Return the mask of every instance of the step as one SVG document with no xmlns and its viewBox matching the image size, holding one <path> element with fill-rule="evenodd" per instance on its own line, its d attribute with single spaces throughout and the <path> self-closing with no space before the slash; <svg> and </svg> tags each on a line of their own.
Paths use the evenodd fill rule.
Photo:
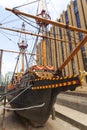
<svg viewBox="0 0 87 130">
<path fill-rule="evenodd" d="M 68 108 L 68 107 L 56 104 L 55 104 L 54 108 L 55 106 L 56 115 L 59 119 L 60 118 L 65 121 L 68 122 L 81 130 L 87 130 L 87 114 L 85 114 L 83 113 L 70 108 Z"/>
<path fill-rule="evenodd" d="M 71 95 L 73 94 L 69 95 L 71 94 L 62 93 L 58 95 L 56 102 L 58 104 L 66 106 L 76 110 L 84 113 L 87 114 L 87 97 L 85 96 L 84 98 L 82 95 L 78 95 L 78 97 L 76 94 L 74 95 L 75 94 Z"/>
</svg>

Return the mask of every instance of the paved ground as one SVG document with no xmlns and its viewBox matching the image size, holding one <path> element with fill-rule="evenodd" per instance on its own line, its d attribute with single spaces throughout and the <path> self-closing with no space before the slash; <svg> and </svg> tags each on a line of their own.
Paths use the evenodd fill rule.
<svg viewBox="0 0 87 130">
<path fill-rule="evenodd" d="M 87 96 L 84 97 L 79 95 L 78 97 L 75 92 L 75 96 L 74 94 L 72 95 L 62 93 L 58 95 L 57 99 L 57 103 L 61 105 L 63 105 L 71 108 L 84 113 L 87 114 Z"/>
<path fill-rule="evenodd" d="M 85 83 L 81 86 L 77 87 L 75 91 L 78 92 L 82 92 L 87 93 L 87 83 Z"/>
<path fill-rule="evenodd" d="M 6 112 L 5 129 L 6 128 L 5 130 L 81 130 L 77 128 L 68 123 L 67 122 L 60 119 L 56 117 L 56 120 L 52 120 L 50 117 L 49 119 L 45 125 L 43 126 L 45 127 L 39 128 L 33 128 L 30 126 L 27 128 L 23 123 L 14 113 L 15 112 Z M 83 98 L 82 96 L 81 100 L 80 97 L 73 96 L 75 97 L 73 99 L 71 95 L 71 97 L 68 95 L 66 96 L 62 94 L 62 96 L 60 93 L 61 96 L 57 96 L 61 98 L 62 97 L 63 101 L 65 99 L 71 102 L 71 104 L 74 102 L 78 102 L 78 104 L 80 103 L 82 107 L 83 103 L 85 105 L 87 105 L 87 101 L 84 96 Z M 1 125 L 2 121 L 2 115 L 1 117 L 2 113 L 2 109 L 0 109 L 0 130 L 3 130 Z M 73 112 L 72 115 L 74 114 Z M 87 108 L 86 106 L 85 108 Z"/>
<path fill-rule="evenodd" d="M 45 125 L 45 126 L 41 128 L 42 127 L 38 128 L 32 128 L 30 125 L 28 128 L 23 124 L 24 123 L 20 121 L 18 117 L 17 119 L 17 116 L 12 112 L 6 112 L 6 119 L 5 124 L 6 128 L 5 126 L 6 130 L 80 130 L 78 129 L 77 128 L 62 120 L 58 118 L 55 119 L 57 120 L 52 120 L 51 117 L 49 119 Z M 2 119 L 0 115 L 1 120 L 0 118 L 0 124 Z M 2 130 L 2 128 L 0 125 L 0 130 Z"/>
<path fill-rule="evenodd" d="M 58 99 L 64 100 L 68 101 L 72 103 L 72 102 L 76 103 L 80 104 L 79 103 L 82 105 L 83 105 L 87 107 L 87 97 L 83 97 L 74 95 L 63 94 L 59 94 L 57 98 Z M 58 101 L 58 100 L 57 99 L 57 101 Z"/>
<path fill-rule="evenodd" d="M 69 123 L 77 127 L 82 130 L 87 130 L 87 114 L 80 112 L 65 106 L 55 104 L 55 108 L 57 116 L 60 117 L 60 118 L 65 120 Z"/>
</svg>

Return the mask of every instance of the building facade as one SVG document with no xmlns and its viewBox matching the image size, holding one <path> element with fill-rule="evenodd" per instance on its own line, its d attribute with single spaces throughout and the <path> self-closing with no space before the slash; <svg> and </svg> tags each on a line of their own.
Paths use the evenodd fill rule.
<svg viewBox="0 0 87 130">
<path fill-rule="evenodd" d="M 51 65 L 55 67 L 55 69 L 59 68 L 64 62 L 72 52 L 79 43 L 85 36 L 86 35 L 80 32 L 72 31 L 68 29 L 64 29 L 60 27 L 56 26 L 52 26 L 50 30 L 46 35 L 50 37 L 54 37 L 56 39 L 62 39 L 62 41 L 55 40 L 51 39 L 46 39 L 46 59 L 47 65 Z M 70 4 L 67 6 L 67 10 L 62 12 L 59 19 L 57 19 L 57 21 L 63 23 L 67 25 L 70 25 L 85 29 L 87 29 L 87 0 L 75 0 L 73 1 L 71 0 Z M 87 42 L 79 51 L 74 57 L 65 67 L 63 70 L 63 74 L 67 76 L 70 76 L 74 74 L 79 74 L 81 70 L 82 71 L 87 71 Z M 43 55 L 42 40 L 37 46 L 37 64 L 43 64 Z"/>
</svg>

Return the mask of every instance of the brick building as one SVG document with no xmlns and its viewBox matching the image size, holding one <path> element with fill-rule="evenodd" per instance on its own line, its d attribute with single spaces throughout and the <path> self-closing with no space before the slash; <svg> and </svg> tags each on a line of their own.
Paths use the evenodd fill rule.
<svg viewBox="0 0 87 130">
<path fill-rule="evenodd" d="M 47 65 L 52 65 L 56 68 L 55 69 L 59 68 L 71 53 L 80 41 L 84 38 L 85 34 L 76 32 L 77 31 L 72 31 L 68 29 L 64 29 L 60 27 L 56 26 L 52 26 L 50 30 L 51 31 L 48 31 L 46 35 L 52 37 L 53 37 L 57 39 L 62 39 L 62 41 L 59 41 L 51 39 L 45 39 L 46 41 L 46 59 Z M 75 26 L 80 28 L 87 29 L 87 0 L 75 0 L 73 1 L 71 0 L 70 4 L 67 6 L 67 10 L 62 12 L 62 14 L 60 14 L 60 18 L 56 20 L 58 20 L 58 21 L 66 24 L 69 25 Z M 74 57 L 66 66 L 63 70 L 63 74 L 66 75 L 70 75 L 68 76 L 75 74 L 79 74 L 80 70 L 83 71 L 87 71 L 87 42 L 81 49 Z M 43 57 L 42 44 L 42 40 L 37 46 L 37 64 L 43 64 Z"/>
</svg>

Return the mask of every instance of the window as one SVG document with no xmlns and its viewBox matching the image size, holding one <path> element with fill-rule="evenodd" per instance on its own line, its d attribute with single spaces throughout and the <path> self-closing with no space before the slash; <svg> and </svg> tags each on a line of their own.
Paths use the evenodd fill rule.
<svg viewBox="0 0 87 130">
<path fill-rule="evenodd" d="M 74 64 L 74 59 L 71 60 L 73 70 L 73 74 L 76 74 L 75 63 Z"/>
<path fill-rule="evenodd" d="M 72 52 L 73 48 L 72 47 L 71 36 L 70 32 L 71 31 L 67 30 L 68 40 L 69 38 L 70 44 L 69 42 L 70 52 Z"/>
<path fill-rule="evenodd" d="M 54 26 L 53 31 L 54 36 L 56 39 L 56 30 Z"/>
<path fill-rule="evenodd" d="M 68 14 L 67 10 L 65 13 L 66 21 L 67 26 L 69 23 Z"/>
<path fill-rule="evenodd" d="M 78 27 L 81 28 L 80 18 L 79 15 L 77 3 L 77 0 L 75 0 L 74 3 L 74 9 L 76 18 L 77 24 Z M 81 41 L 83 37 L 82 33 L 79 33 L 79 38 Z"/>
<path fill-rule="evenodd" d="M 83 38 L 83 36 L 81 32 L 80 31 L 79 36 L 80 42 Z"/>
<path fill-rule="evenodd" d="M 60 37 L 62 40 L 62 31 L 60 27 L 59 28 Z"/>
<path fill-rule="evenodd" d="M 66 19 L 66 23 L 68 26 L 69 23 L 68 14 L 67 10 L 65 14 Z M 67 30 L 67 34 L 69 41 L 71 41 L 71 38 L 70 30 Z M 70 52 L 72 52 L 72 42 L 70 42 L 69 47 L 70 47 Z"/>
<path fill-rule="evenodd" d="M 74 3 L 74 10 L 76 18 L 77 23 L 77 27 L 81 28 L 80 16 L 79 15 L 78 9 L 77 0 L 75 0 Z M 85 50 L 85 46 L 82 46 L 81 51 L 82 51 L 82 55 L 84 64 L 85 71 L 87 67 L 87 62 L 86 58 L 85 54 L 86 56 Z M 79 36 L 80 42 L 83 38 L 83 36 L 81 32 L 80 31 Z M 87 1 L 87 0 L 86 0 L 86 1 Z"/>
<path fill-rule="evenodd" d="M 67 35 L 70 42 L 69 45 L 70 51 L 71 53 L 73 49 L 72 46 L 71 34 L 70 30 L 67 30 Z M 71 61 L 72 65 L 72 69 L 74 74 L 76 73 L 75 66 L 73 58 Z M 69 22 L 68 13 L 67 11 L 65 13 L 66 23 L 68 26 Z M 75 6 L 77 4 L 75 0 Z"/>
<path fill-rule="evenodd" d="M 79 16 L 79 12 L 77 12 L 75 13 L 77 24 L 78 27 L 81 28 L 80 17 Z M 83 36 L 81 32 L 79 34 L 79 39 L 82 40 Z"/>
<path fill-rule="evenodd" d="M 61 42 L 61 46 L 62 54 L 63 62 L 64 60 L 64 44 L 65 43 Z M 62 40 L 62 30 L 60 26 L 59 29 L 60 37 Z M 66 76 L 66 71 L 64 67 L 64 76 Z M 60 21 L 59 20 L 59 22 L 60 22 Z"/>
<path fill-rule="evenodd" d="M 78 12 L 77 0 L 75 0 L 74 3 L 74 9 L 75 13 Z"/>
</svg>

